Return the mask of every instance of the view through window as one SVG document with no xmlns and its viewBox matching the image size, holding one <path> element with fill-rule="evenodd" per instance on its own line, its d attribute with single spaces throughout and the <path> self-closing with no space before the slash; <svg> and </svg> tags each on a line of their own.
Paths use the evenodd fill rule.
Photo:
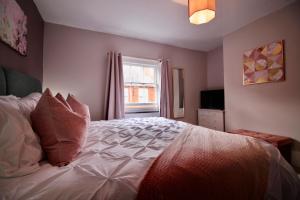
<svg viewBox="0 0 300 200">
<path fill-rule="evenodd" d="M 128 57 L 123 57 L 124 88 L 125 112 L 129 113 L 132 112 L 155 112 L 159 111 L 160 87 L 160 66 L 158 61 L 154 60 L 143 59 Z"/>
</svg>

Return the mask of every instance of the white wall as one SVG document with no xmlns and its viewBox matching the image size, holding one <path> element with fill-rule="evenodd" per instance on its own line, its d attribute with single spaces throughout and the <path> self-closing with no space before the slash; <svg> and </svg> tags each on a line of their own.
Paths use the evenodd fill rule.
<svg viewBox="0 0 300 200">
<path fill-rule="evenodd" d="M 224 73 L 223 54 L 223 47 L 221 46 L 207 53 L 207 88 L 210 89 L 223 89 L 224 87 Z"/>
<path fill-rule="evenodd" d="M 106 56 L 108 51 L 118 51 L 127 56 L 142 58 L 154 59 L 165 58 L 169 59 L 172 67 L 179 67 L 184 69 L 185 79 L 185 117 L 179 120 L 197 124 L 197 110 L 199 103 L 199 92 L 206 87 L 206 53 L 179 48 L 141 40 L 133 39 L 107 34 L 90 31 L 47 23 L 46 22 L 44 33 L 44 87 L 52 88 L 55 91 L 59 91 L 65 94 L 72 92 L 82 101 L 89 105 L 91 114 L 93 120 L 103 119 L 104 115 L 104 100 L 107 68 L 106 63 Z"/>
<path fill-rule="evenodd" d="M 300 167 L 300 88 L 300 66 L 299 62 L 300 54 L 300 2 L 297 2 L 285 8 L 261 19 L 225 37 L 223 42 L 224 56 L 224 75 L 225 89 L 226 129 L 229 130 L 242 128 L 257 131 L 267 132 L 294 138 L 295 142 L 293 153 L 293 164 Z M 285 41 L 286 81 L 282 82 L 274 83 L 259 84 L 247 86 L 243 86 L 243 63 L 242 58 L 245 51 L 282 39 L 286 40 Z"/>
</svg>

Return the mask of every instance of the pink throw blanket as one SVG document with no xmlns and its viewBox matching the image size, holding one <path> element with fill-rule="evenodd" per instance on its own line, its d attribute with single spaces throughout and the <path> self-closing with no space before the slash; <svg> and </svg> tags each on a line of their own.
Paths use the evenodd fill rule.
<svg viewBox="0 0 300 200">
<path fill-rule="evenodd" d="M 167 200 L 200 199 L 210 200 L 215 199 L 231 200 L 252 199 L 264 199 L 265 192 L 267 188 L 269 165 L 269 158 L 260 141 L 247 137 L 218 132 L 195 126 L 188 126 L 185 130 L 154 162 L 141 184 L 137 199 L 140 200 L 154 200 L 163 199 Z"/>
</svg>

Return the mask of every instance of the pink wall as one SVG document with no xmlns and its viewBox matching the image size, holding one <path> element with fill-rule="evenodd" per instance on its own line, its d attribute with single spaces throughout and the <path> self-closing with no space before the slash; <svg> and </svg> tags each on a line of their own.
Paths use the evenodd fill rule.
<svg viewBox="0 0 300 200">
<path fill-rule="evenodd" d="M 199 91 L 206 88 L 206 54 L 201 52 L 195 51 L 139 40 L 101 33 L 73 28 L 54 24 L 45 23 L 44 48 L 44 87 L 49 87 L 57 91 L 61 91 L 65 94 L 71 92 L 78 96 L 80 100 L 86 103 L 90 106 L 91 114 L 94 120 L 103 119 L 103 113 L 106 76 L 106 53 L 112 50 L 122 52 L 123 55 L 143 58 L 158 59 L 163 57 L 170 59 L 172 66 L 184 68 L 185 72 L 185 118 L 182 120 L 192 123 L 197 123 L 197 110 L 199 102 Z"/>
<path fill-rule="evenodd" d="M 223 54 L 223 50 L 222 46 L 221 46 L 207 53 L 207 88 L 210 89 L 220 89 L 224 88 L 224 73 Z"/>
<path fill-rule="evenodd" d="M 22 56 L 16 51 L 6 44 L 0 40 L 0 64 L 8 68 L 12 68 L 22 72 L 33 76 L 41 80 L 43 79 L 42 74 L 43 76 L 43 40 L 44 32 L 43 34 L 44 27 L 44 23 L 42 18 L 36 6 L 32 0 L 16 0 L 24 12 L 27 17 L 27 24 L 28 32 L 27 39 L 28 47 L 27 45 L 28 51 L 28 56 Z"/>
<path fill-rule="evenodd" d="M 223 42 L 224 54 L 225 105 L 226 113 L 226 130 L 241 128 L 259 131 L 263 131 L 286 136 L 293 138 L 299 142 L 300 138 L 300 68 L 299 60 L 300 56 L 300 2 L 297 2 L 283 9 L 261 19 L 225 37 Z M 273 83 L 245 86 L 242 85 L 242 73 L 243 67 L 242 60 L 242 56 L 245 51 L 280 39 L 285 39 L 286 75 L 286 81 L 277 83 Z M 293 156 L 294 164 L 300 167 L 300 147 L 295 145 Z"/>
</svg>

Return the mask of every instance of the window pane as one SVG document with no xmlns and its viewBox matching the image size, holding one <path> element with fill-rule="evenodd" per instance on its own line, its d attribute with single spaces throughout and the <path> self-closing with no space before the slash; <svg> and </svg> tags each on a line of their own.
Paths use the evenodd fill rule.
<svg viewBox="0 0 300 200">
<path fill-rule="evenodd" d="M 151 65 L 147 65 L 147 62 L 143 63 L 142 60 L 139 65 L 140 60 L 133 61 L 132 63 L 125 60 L 123 65 L 124 81 L 125 86 L 124 93 L 125 108 L 127 112 L 155 111 L 159 110 L 159 101 L 158 96 L 159 84 L 157 79 L 159 76 L 158 66 Z"/>
<path fill-rule="evenodd" d="M 129 91 L 128 87 L 125 86 L 124 91 L 124 98 L 125 104 L 129 102 Z"/>
<path fill-rule="evenodd" d="M 151 103 L 156 103 L 157 102 L 156 99 L 156 94 L 157 90 L 156 86 L 151 86 L 153 87 L 148 87 L 148 102 Z"/>
<path fill-rule="evenodd" d="M 150 83 L 154 84 L 155 82 L 155 68 L 148 67 L 144 67 L 133 65 L 131 65 L 125 64 L 123 68 L 124 78 L 124 82 L 131 83 Z"/>
<path fill-rule="evenodd" d="M 126 83 L 125 86 L 124 95 L 125 103 L 156 103 L 157 98 L 156 100 L 157 93 L 156 95 L 157 90 L 157 86 L 148 84 L 149 85 L 139 84 L 130 84 Z"/>
<path fill-rule="evenodd" d="M 123 65 L 123 70 L 124 82 L 126 83 L 127 82 L 131 82 L 130 79 L 130 66 L 128 65 Z"/>
<path fill-rule="evenodd" d="M 153 68 L 144 68 L 143 75 L 143 82 L 146 83 L 155 83 L 155 69 Z"/>
<path fill-rule="evenodd" d="M 141 67 L 135 66 L 131 66 L 130 73 L 130 82 L 137 83 L 143 83 L 143 68 Z"/>
<path fill-rule="evenodd" d="M 139 103 L 148 103 L 148 91 L 146 87 L 139 87 L 138 91 L 139 95 L 139 101 L 138 99 Z"/>
</svg>

